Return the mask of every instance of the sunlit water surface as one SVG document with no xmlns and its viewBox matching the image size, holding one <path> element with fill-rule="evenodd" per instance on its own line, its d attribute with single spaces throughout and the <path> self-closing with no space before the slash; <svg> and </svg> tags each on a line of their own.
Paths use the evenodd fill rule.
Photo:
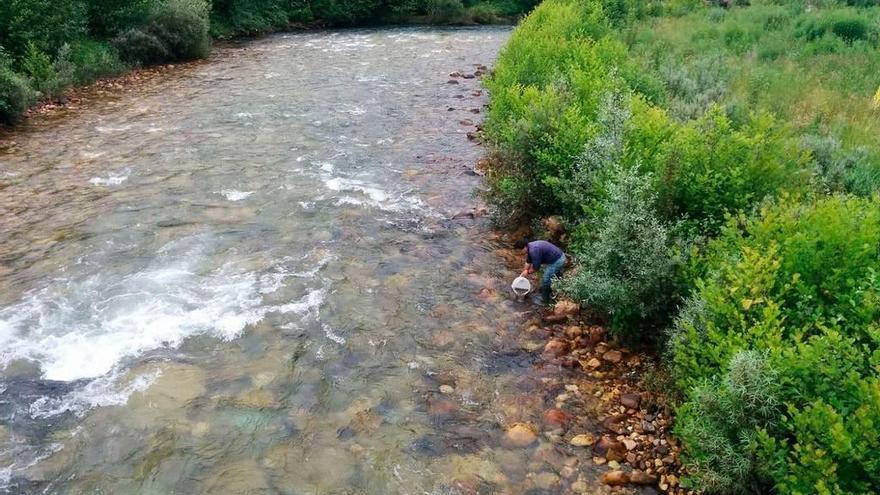
<svg viewBox="0 0 880 495">
<path fill-rule="evenodd" d="M 536 451 L 503 448 L 503 425 L 541 411 L 530 402 L 529 356 L 501 346 L 524 306 L 510 301 L 502 289 L 508 274 L 481 225 L 449 217 L 479 202 L 471 194 L 480 181 L 469 172 L 483 151 L 465 137 L 485 100 L 477 78 L 448 84 L 450 71 L 474 72 L 474 64 L 491 64 L 509 32 L 504 28 L 319 32 L 275 36 L 217 52 L 212 61 L 122 96 L 110 97 L 69 115 L 35 121 L 8 138 L 16 141 L 0 158 L 0 483 L 8 493 L 315 493 L 404 494 L 518 491 Z"/>
</svg>

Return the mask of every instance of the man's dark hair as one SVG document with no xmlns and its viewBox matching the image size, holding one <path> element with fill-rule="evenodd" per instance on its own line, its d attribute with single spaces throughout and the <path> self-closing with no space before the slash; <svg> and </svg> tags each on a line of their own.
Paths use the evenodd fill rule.
<svg viewBox="0 0 880 495">
<path fill-rule="evenodd" d="M 518 240 L 514 243 L 514 247 L 517 249 L 521 249 L 525 248 L 528 244 L 528 240 L 525 238 L 523 238 Z"/>
</svg>

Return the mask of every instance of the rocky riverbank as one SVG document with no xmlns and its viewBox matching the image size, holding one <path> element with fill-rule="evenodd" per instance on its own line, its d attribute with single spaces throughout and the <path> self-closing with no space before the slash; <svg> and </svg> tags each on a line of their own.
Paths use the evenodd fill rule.
<svg viewBox="0 0 880 495">
<path fill-rule="evenodd" d="M 685 494 L 693 493 L 680 487 L 681 467 L 679 460 L 680 446 L 671 433 L 673 422 L 672 411 L 665 397 L 648 389 L 643 379 L 655 358 L 618 345 L 610 338 L 605 328 L 586 317 L 575 303 L 561 299 L 554 307 L 536 309 L 525 314 L 525 322 L 516 338 L 522 350 L 536 356 L 534 367 L 540 370 L 544 408 L 540 423 L 513 423 L 506 426 L 505 441 L 510 446 L 528 447 L 541 436 L 550 442 L 561 459 L 555 471 L 529 474 L 536 488 L 555 487 L 562 493 L 590 494 L 622 491 L 627 492 Z M 512 250 L 502 250 L 498 253 L 505 258 L 513 272 L 520 265 L 519 254 Z"/>
</svg>

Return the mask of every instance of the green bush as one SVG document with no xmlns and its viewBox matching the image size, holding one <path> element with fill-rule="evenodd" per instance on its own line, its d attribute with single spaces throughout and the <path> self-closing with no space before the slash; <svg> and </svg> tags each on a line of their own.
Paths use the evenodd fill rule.
<svg viewBox="0 0 880 495">
<path fill-rule="evenodd" d="M 595 239 L 578 252 L 579 270 L 564 280 L 562 287 L 567 294 L 610 316 L 610 328 L 615 334 L 631 341 L 651 340 L 640 332 L 644 329 L 656 329 L 663 316 L 669 313 L 674 293 L 671 289 L 674 276 L 674 262 L 671 253 L 671 237 L 668 230 L 654 213 L 650 178 L 639 175 L 637 171 L 613 164 L 607 197 L 602 206 L 603 213 Z"/>
<path fill-rule="evenodd" d="M 35 95 L 28 85 L 25 79 L 14 72 L 7 66 L 0 64 L 0 123 L 11 124 L 17 122 L 26 109 L 35 100 Z"/>
<path fill-rule="evenodd" d="M 190 60 L 207 56 L 211 43 L 209 35 L 208 6 L 203 0 L 175 0 L 165 4 L 152 14 L 144 26 L 130 29 L 115 39 L 115 43 L 124 61 L 136 64 L 152 64 L 183 60 Z"/>
<path fill-rule="evenodd" d="M 808 181 L 808 174 L 804 170 L 806 156 L 802 155 L 787 129 L 767 114 L 751 116 L 743 126 L 736 128 L 722 110 L 715 106 L 701 118 L 681 127 L 666 141 L 656 159 L 658 170 L 661 209 L 666 217 L 672 219 L 681 218 L 692 224 L 703 234 L 715 234 L 727 215 L 746 210 L 769 195 L 774 195 L 783 189 L 795 191 L 803 188 Z"/>
<path fill-rule="evenodd" d="M 691 390 L 690 400 L 678 408 L 675 433 L 688 447 L 686 460 L 689 475 L 685 482 L 686 486 L 712 493 L 742 494 L 768 492 L 771 485 L 768 471 L 760 461 L 758 439 L 762 429 L 774 426 L 779 417 L 781 409 L 779 375 L 768 365 L 766 354 L 756 351 L 741 351 L 731 358 L 729 369 L 720 380 L 707 380 Z"/>
<path fill-rule="evenodd" d="M 779 372 L 780 398 L 785 405 L 773 426 L 768 423 L 758 438 L 760 458 L 781 493 L 865 493 L 880 489 L 878 472 L 880 423 L 871 425 L 863 420 L 880 414 L 876 397 L 878 393 L 877 367 L 880 362 L 880 278 L 880 198 L 864 199 L 835 196 L 804 203 L 787 198 L 763 208 L 757 217 L 730 223 L 701 259 L 703 278 L 678 319 L 670 341 L 670 359 L 679 386 L 688 392 L 689 404 L 700 400 L 699 387 L 731 369 L 731 360 L 742 350 L 766 351 L 770 366 Z M 689 462 L 701 462 L 702 445 L 686 440 Z M 695 419 L 685 414 L 679 416 L 680 430 L 687 431 Z M 736 434 L 751 434 L 751 427 Z M 868 450 L 853 451 L 856 444 Z"/>
<path fill-rule="evenodd" d="M 830 34 L 836 36 L 849 44 L 859 40 L 869 40 L 876 35 L 876 28 L 870 25 L 868 20 L 858 11 L 853 9 L 839 9 L 841 10 L 821 11 L 805 16 L 798 25 L 796 32 L 798 36 L 810 41 L 815 40 Z"/>
<path fill-rule="evenodd" d="M 29 43 L 24 57 L 22 63 L 22 67 L 24 71 L 29 77 L 31 87 L 43 96 L 54 96 L 58 94 L 61 88 L 61 82 L 58 74 L 51 60 L 47 54 L 38 48 L 33 43 Z"/>
<path fill-rule="evenodd" d="M 87 0 L 85 3 L 87 7 L 88 27 L 91 35 L 104 39 L 116 36 L 127 30 L 138 26 L 146 19 L 163 0 Z"/>
</svg>

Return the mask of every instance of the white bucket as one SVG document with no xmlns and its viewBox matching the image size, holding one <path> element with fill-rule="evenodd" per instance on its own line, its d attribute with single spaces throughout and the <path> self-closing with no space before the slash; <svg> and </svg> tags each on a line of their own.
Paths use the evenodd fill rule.
<svg viewBox="0 0 880 495">
<path fill-rule="evenodd" d="M 512 282 L 511 287 L 512 290 L 517 299 L 518 300 L 522 301 L 529 292 L 531 292 L 532 288 L 531 282 L 525 277 L 519 276 Z"/>
</svg>

